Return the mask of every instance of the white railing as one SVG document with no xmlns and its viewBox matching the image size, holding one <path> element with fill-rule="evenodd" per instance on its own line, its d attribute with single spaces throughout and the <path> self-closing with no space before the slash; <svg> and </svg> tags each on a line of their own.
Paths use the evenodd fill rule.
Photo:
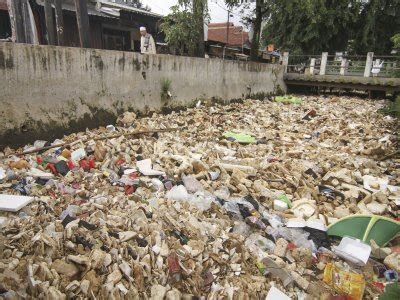
<svg viewBox="0 0 400 300">
<path fill-rule="evenodd" d="M 329 55 L 328 52 L 324 52 L 320 55 L 300 55 L 294 54 L 289 56 L 289 52 L 284 52 L 282 58 L 282 64 L 284 67 L 285 73 L 295 73 L 311 75 L 329 75 L 348 76 L 371 77 L 384 77 L 389 78 L 400 77 L 400 56 L 375 56 L 373 52 L 368 52 L 367 56 L 358 56 L 354 55 L 350 56 L 344 55 L 340 56 L 336 55 Z"/>
</svg>

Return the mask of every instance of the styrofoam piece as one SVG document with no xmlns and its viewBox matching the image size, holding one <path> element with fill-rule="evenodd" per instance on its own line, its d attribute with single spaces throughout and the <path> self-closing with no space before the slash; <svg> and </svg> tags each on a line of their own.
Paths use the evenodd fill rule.
<svg viewBox="0 0 400 300">
<path fill-rule="evenodd" d="M 0 166 L 0 182 L 4 179 L 6 178 L 6 171 L 2 168 Z"/>
<path fill-rule="evenodd" d="M 309 220 L 305 221 L 304 219 L 289 219 L 286 225 L 289 228 L 302 228 L 307 227 L 315 229 L 322 231 L 327 231 L 327 229 L 325 225 L 322 221 L 323 220 L 317 219 Z"/>
<path fill-rule="evenodd" d="M 287 227 L 292 228 L 301 228 L 306 227 L 306 221 L 303 219 L 289 219 L 286 225 Z"/>
<path fill-rule="evenodd" d="M 288 204 L 280 200 L 274 200 L 274 210 L 280 211 L 284 211 L 288 209 Z"/>
<path fill-rule="evenodd" d="M 266 300 L 290 300 L 291 298 L 277 288 L 273 286 L 270 289 L 266 298 Z"/>
<path fill-rule="evenodd" d="M 286 227 L 293 228 L 302 228 L 307 227 L 323 231 L 326 231 L 327 229 L 325 225 L 322 221 L 323 220 L 317 219 L 309 220 L 305 221 L 304 219 L 289 219 L 287 223 L 286 222 Z"/>
<path fill-rule="evenodd" d="M 137 167 L 142 174 L 146 176 L 154 176 L 165 175 L 165 172 L 161 171 L 153 170 L 152 168 L 152 164 L 151 159 L 144 159 L 146 160 L 137 161 L 136 166 L 137 164 Z"/>
<path fill-rule="evenodd" d="M 137 170 L 132 168 L 124 170 L 124 175 L 128 175 L 133 173 L 136 172 L 137 172 Z"/>
<path fill-rule="evenodd" d="M 27 174 L 30 176 L 37 178 L 46 179 L 51 179 L 55 176 L 51 173 L 43 172 L 42 170 L 35 168 L 31 168 Z"/>
<path fill-rule="evenodd" d="M 76 150 L 71 153 L 71 160 L 75 161 L 79 161 L 85 157 L 86 157 L 86 153 L 84 149 L 82 148 L 80 148 Z"/>
<path fill-rule="evenodd" d="M 307 227 L 323 231 L 327 231 L 327 227 L 325 225 L 322 220 L 318 219 L 315 219 L 311 220 L 307 220 L 306 225 Z"/>
<path fill-rule="evenodd" d="M 0 210 L 3 211 L 17 212 L 28 204 L 33 201 L 34 197 L 24 196 L 12 195 L 0 194 Z"/>
<path fill-rule="evenodd" d="M 116 131 L 116 129 L 114 125 L 107 125 L 106 127 L 107 131 L 112 132 Z"/>
<path fill-rule="evenodd" d="M 385 190 L 388 186 L 389 180 L 386 178 L 380 178 L 374 177 L 370 175 L 364 175 L 363 178 L 363 184 L 364 188 L 368 190 L 373 192 L 377 192 L 383 190 Z M 377 189 L 372 187 L 372 186 L 376 186 L 376 185 L 380 187 Z"/>
<path fill-rule="evenodd" d="M 7 217 L 0 217 L 0 228 L 2 228 L 5 223 L 8 219 Z"/>
<path fill-rule="evenodd" d="M 371 252 L 371 246 L 364 243 L 359 240 L 349 237 L 344 237 L 341 241 L 338 247 L 334 248 L 333 252 L 344 259 L 349 261 L 358 265 L 364 266 L 367 262 L 370 256 Z"/>
</svg>

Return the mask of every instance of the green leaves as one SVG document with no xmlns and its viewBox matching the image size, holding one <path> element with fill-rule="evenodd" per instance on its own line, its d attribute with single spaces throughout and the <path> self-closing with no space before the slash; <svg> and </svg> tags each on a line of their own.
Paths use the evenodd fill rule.
<svg viewBox="0 0 400 300">
<path fill-rule="evenodd" d="M 396 49 L 400 49 L 400 33 L 399 33 L 395 35 L 391 38 L 391 40 L 394 45 L 394 47 L 392 48 Z"/>
<path fill-rule="evenodd" d="M 392 47 L 390 39 L 400 27 L 400 0 L 387 1 L 383 0 L 276 0 L 267 2 L 270 8 L 270 14 L 267 19 L 267 24 L 264 28 L 263 35 L 265 44 L 273 43 L 282 50 L 310 54 L 315 54 L 325 51 L 330 52 L 352 50 L 359 54 L 371 51 L 377 54 L 388 54 Z"/>
<path fill-rule="evenodd" d="M 195 18 L 193 17 L 193 13 L 190 5 L 177 5 L 172 7 L 171 6 L 172 13 L 165 17 L 163 22 L 160 27 L 160 28 L 164 33 L 166 37 L 166 41 L 178 54 L 182 55 L 187 52 L 190 53 L 194 53 L 196 47 L 196 43 L 198 35 L 198 25 Z"/>
</svg>

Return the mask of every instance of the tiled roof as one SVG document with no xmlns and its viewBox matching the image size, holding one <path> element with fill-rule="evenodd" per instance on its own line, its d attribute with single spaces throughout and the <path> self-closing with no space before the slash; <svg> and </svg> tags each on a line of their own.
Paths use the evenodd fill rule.
<svg viewBox="0 0 400 300">
<path fill-rule="evenodd" d="M 229 25 L 229 34 L 228 45 L 241 45 L 247 43 L 249 40 L 249 33 L 245 31 L 242 26 L 234 26 L 234 24 L 230 22 Z M 226 44 L 227 40 L 227 23 L 210 23 L 208 30 L 208 40 L 222 43 Z"/>
</svg>

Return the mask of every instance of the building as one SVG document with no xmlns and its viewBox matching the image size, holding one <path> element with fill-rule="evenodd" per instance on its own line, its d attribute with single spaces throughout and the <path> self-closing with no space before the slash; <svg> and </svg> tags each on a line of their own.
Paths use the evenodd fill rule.
<svg viewBox="0 0 400 300">
<path fill-rule="evenodd" d="M 146 26 L 149 32 L 154 36 L 155 40 L 162 41 L 163 39 L 159 32 L 159 26 L 162 15 L 157 14 L 147 10 L 134 7 L 134 6 L 103 0 L 88 0 L 87 3 L 89 20 L 90 44 L 92 48 L 129 51 L 140 51 L 140 35 L 139 26 Z M 74 0 L 64 0 L 62 4 L 64 24 L 64 42 L 63 46 L 80 47 L 79 33 L 76 16 L 76 10 Z M 39 44 L 49 44 L 48 32 L 46 26 L 44 7 L 44 0 L 33 0 L 29 1 L 34 21 L 34 30 Z M 0 0 L 0 39 L 4 39 L 11 36 L 11 29 L 7 4 L 7 0 Z M 54 21 L 54 32 L 56 32 L 56 25 Z M 126 2 L 124 0 L 115 2 Z"/>
<path fill-rule="evenodd" d="M 208 26 L 208 40 L 222 45 L 226 45 L 230 47 L 235 48 L 235 47 L 240 48 L 245 45 L 249 44 L 249 33 L 241 26 L 235 26 L 232 22 L 228 23 L 210 23 Z"/>
<path fill-rule="evenodd" d="M 226 23 L 210 23 L 208 26 L 208 36 L 207 47 L 208 53 L 210 57 L 223 57 L 231 59 L 239 59 L 244 58 L 244 60 L 249 53 L 250 45 L 249 32 L 245 31 L 242 26 L 235 26 L 232 22 Z"/>
</svg>

